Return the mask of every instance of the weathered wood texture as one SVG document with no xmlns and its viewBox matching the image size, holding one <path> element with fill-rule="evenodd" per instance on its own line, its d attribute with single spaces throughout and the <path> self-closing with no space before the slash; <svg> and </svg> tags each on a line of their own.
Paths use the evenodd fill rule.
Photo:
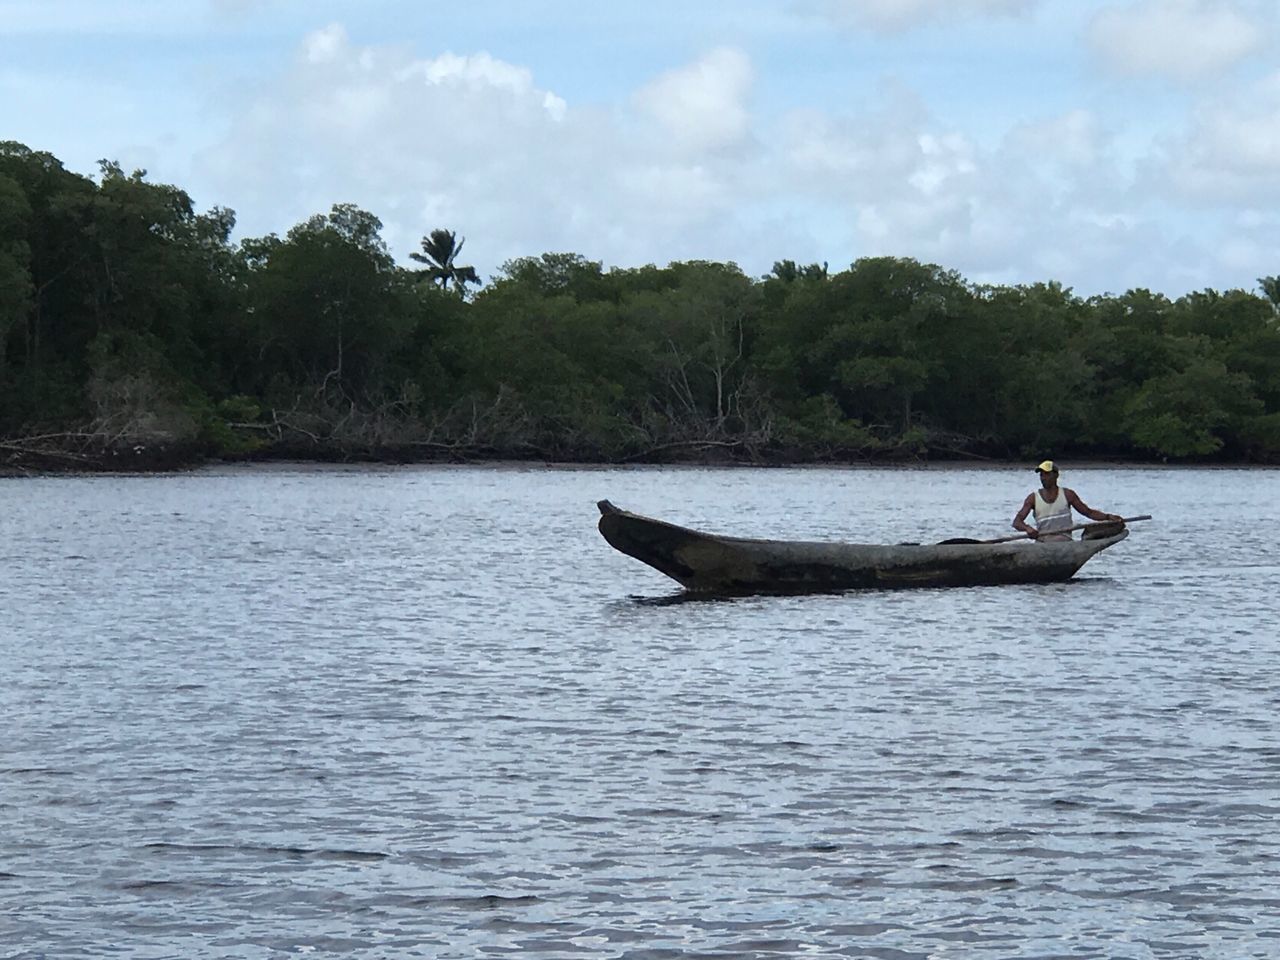
<svg viewBox="0 0 1280 960">
<path fill-rule="evenodd" d="M 1129 536 L 1127 528 L 1101 538 L 1077 541 L 982 544 L 891 545 L 758 540 L 710 535 L 628 512 L 601 500 L 599 531 L 614 548 L 657 569 L 693 592 L 723 594 L 828 592 L 867 588 L 933 587 L 1055 582 L 1069 580 L 1092 556 Z"/>
</svg>

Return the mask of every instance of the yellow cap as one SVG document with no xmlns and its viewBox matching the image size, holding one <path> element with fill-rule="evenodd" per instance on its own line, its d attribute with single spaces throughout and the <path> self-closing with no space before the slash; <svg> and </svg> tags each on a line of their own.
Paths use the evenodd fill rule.
<svg viewBox="0 0 1280 960">
<path fill-rule="evenodd" d="M 1035 469 L 1039 472 L 1049 473 L 1057 470 L 1055 463 L 1051 460 L 1043 460 Z"/>
</svg>

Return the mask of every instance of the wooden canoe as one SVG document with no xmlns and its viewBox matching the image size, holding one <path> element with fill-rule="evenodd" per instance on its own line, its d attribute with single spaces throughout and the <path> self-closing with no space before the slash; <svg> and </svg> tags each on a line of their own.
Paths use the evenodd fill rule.
<svg viewBox="0 0 1280 960">
<path fill-rule="evenodd" d="M 606 500 L 600 502 L 599 532 L 614 548 L 659 570 L 692 592 L 718 594 L 833 592 L 864 588 L 940 587 L 1060 582 L 1070 579 L 1092 556 L 1128 537 L 1128 530 L 1120 523 L 1092 532 L 1093 539 L 1052 542 L 965 543 L 880 545 L 748 539 L 707 534 L 624 511 Z"/>
</svg>

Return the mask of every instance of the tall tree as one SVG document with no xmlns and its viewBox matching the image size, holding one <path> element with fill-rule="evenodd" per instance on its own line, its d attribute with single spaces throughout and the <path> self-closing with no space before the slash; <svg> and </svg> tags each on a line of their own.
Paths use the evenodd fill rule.
<svg viewBox="0 0 1280 960">
<path fill-rule="evenodd" d="M 249 297 L 259 322 L 261 383 L 276 379 L 290 390 L 302 385 L 319 397 L 331 386 L 354 396 L 376 385 L 382 360 L 394 347 L 403 330 L 405 310 L 400 294 L 398 271 L 380 235 L 381 223 L 374 215 L 349 204 L 338 204 L 326 215 L 317 215 L 291 229 L 283 240 L 273 236 L 245 243 L 250 262 Z"/>
<path fill-rule="evenodd" d="M 734 265 L 690 260 L 667 267 L 677 284 L 668 290 L 642 291 L 626 299 L 622 312 L 629 325 L 642 331 L 651 346 L 646 365 L 652 380 L 646 406 L 660 413 L 672 439 L 723 441 L 754 427 L 756 386 L 750 373 L 750 355 L 759 315 L 759 288 Z"/>
<path fill-rule="evenodd" d="M 34 289 L 30 272 L 30 246 L 26 239 L 27 225 L 31 215 L 31 208 L 18 184 L 11 178 L 0 172 L 0 387 L 5 383 L 5 364 L 7 343 L 11 329 L 25 324 L 31 306 Z"/>
<path fill-rule="evenodd" d="M 30 208 L 25 235 L 29 248 L 31 280 L 34 286 L 33 302 L 24 323 L 10 331 L 22 344 L 20 358 L 28 369 L 45 368 L 82 358 L 82 346 L 88 338 L 85 304 L 93 300 L 94 270 L 90 239 L 93 232 L 93 205 L 98 187 L 88 178 L 66 171 L 60 161 L 49 153 L 34 151 L 19 142 L 0 142 L 0 174 L 9 175 L 23 193 Z"/>
<path fill-rule="evenodd" d="M 458 239 L 453 231 L 442 229 L 435 229 L 421 240 L 422 253 L 410 253 L 411 259 L 429 265 L 420 273 L 443 288 L 453 285 L 458 294 L 464 294 L 467 283 L 479 285 L 481 281 L 474 267 L 457 265 L 456 261 L 465 242 L 465 238 Z"/>
</svg>

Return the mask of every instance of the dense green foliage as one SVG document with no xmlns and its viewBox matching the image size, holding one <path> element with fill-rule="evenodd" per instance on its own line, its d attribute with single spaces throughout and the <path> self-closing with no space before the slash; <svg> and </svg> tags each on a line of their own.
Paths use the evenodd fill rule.
<svg viewBox="0 0 1280 960">
<path fill-rule="evenodd" d="M 1203 291 L 1174 300 L 1143 290 L 1082 300 L 1056 283 L 1009 287 L 973 286 L 952 271 L 902 258 L 863 258 L 842 271 L 780 260 L 767 278 L 746 277 L 734 264 L 695 261 L 610 271 L 577 254 L 546 254 L 512 261 L 485 287 L 472 268 L 455 263 L 463 244 L 450 230 L 430 229 L 413 270 L 396 265 L 373 214 L 342 204 L 277 236 L 231 242 L 234 216 L 223 208 L 197 214 L 187 193 L 104 162 L 97 180 L 68 172 L 56 158 L 11 142 L 0 147 L 0 433 L 11 449 L 37 438 L 101 450 L 146 444 L 182 447 L 196 456 L 251 453 L 327 456 L 529 456 L 583 460 L 673 457 L 692 451 L 772 460 L 941 455 L 1061 457 L 1089 455 L 1275 461 L 1280 452 L 1280 279 L 1261 278 L 1260 293 Z"/>
</svg>

